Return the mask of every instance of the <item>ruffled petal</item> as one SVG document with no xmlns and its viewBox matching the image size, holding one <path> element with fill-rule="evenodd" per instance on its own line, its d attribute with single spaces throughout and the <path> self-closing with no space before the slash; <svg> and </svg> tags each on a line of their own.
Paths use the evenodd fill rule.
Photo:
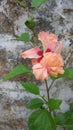
<svg viewBox="0 0 73 130">
<path fill-rule="evenodd" d="M 33 73 L 35 76 L 37 80 L 43 80 L 48 79 L 48 73 L 46 68 L 44 67 L 39 63 L 33 66 Z"/>
<path fill-rule="evenodd" d="M 58 69 L 57 69 L 59 74 L 64 74 L 64 70 L 63 67 L 58 67 Z"/>
<path fill-rule="evenodd" d="M 64 72 L 63 67 L 51 67 L 51 68 L 48 73 L 50 73 L 48 74 L 54 77 L 57 77 L 59 73 L 60 74 L 63 74 Z"/>
<path fill-rule="evenodd" d="M 30 60 L 32 61 L 32 65 L 34 65 L 38 63 L 40 63 L 40 62 L 42 58 L 42 57 L 39 58 Z"/>
<path fill-rule="evenodd" d="M 43 66 L 52 67 L 58 67 L 56 66 L 60 67 L 58 66 L 63 66 L 64 64 L 62 56 L 58 54 L 50 52 L 46 53 L 44 53 L 43 56 L 42 60 L 40 62 Z"/>
<path fill-rule="evenodd" d="M 40 58 L 42 54 L 42 52 L 39 47 L 35 47 L 35 48 L 30 49 L 21 53 L 21 55 L 24 59 L 28 58 L 32 59 L 33 58 Z"/>
<path fill-rule="evenodd" d="M 42 31 L 42 33 L 41 31 L 38 35 L 38 38 L 42 43 L 45 51 L 48 49 L 52 51 L 55 49 L 57 41 L 57 39 L 56 35 L 52 33 L 50 34 L 47 32 Z"/>
<path fill-rule="evenodd" d="M 49 74 L 50 75 L 56 77 L 57 77 L 58 74 L 63 74 L 64 73 L 63 66 L 64 65 L 63 60 L 60 54 L 55 54 L 57 53 L 48 52 L 50 53 L 44 53 L 44 55 L 41 61 L 40 60 L 40 64 L 44 67 L 46 67 Z"/>
<path fill-rule="evenodd" d="M 50 71 L 49 74 L 50 76 L 57 77 L 58 73 L 56 72 Z"/>
<path fill-rule="evenodd" d="M 60 54 L 61 54 L 62 46 L 63 46 L 63 42 L 60 42 L 59 46 L 57 47 L 55 53 Z"/>
</svg>

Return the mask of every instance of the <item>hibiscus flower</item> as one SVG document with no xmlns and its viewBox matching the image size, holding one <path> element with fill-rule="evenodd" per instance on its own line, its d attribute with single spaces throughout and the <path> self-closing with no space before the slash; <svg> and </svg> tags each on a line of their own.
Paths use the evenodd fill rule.
<svg viewBox="0 0 73 130">
<path fill-rule="evenodd" d="M 37 46 L 33 48 L 21 53 L 21 55 L 24 59 L 26 58 L 30 58 L 33 66 L 32 67 L 33 73 L 35 76 L 37 80 L 43 80 L 48 79 L 48 75 L 49 76 L 57 77 L 59 73 L 60 74 L 63 74 L 64 72 L 63 68 L 64 64 L 63 59 L 61 55 L 62 44 L 63 44 L 61 41 L 58 47 L 56 47 L 57 43 L 57 39 L 56 35 L 52 33 L 50 34 L 47 32 L 40 32 L 38 35 L 38 40 L 40 40 L 42 44 L 43 48 L 43 51 Z"/>
</svg>

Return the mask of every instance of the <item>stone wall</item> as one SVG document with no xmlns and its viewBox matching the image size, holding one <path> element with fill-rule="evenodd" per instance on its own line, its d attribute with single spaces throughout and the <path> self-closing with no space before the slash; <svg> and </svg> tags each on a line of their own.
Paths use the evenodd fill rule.
<svg viewBox="0 0 73 130">
<path fill-rule="evenodd" d="M 16 0 L 0 0 L 0 130 L 27 130 L 27 118 L 30 112 L 30 111 L 26 109 L 26 105 L 29 100 L 32 96 L 32 95 L 25 92 L 19 82 L 24 80 L 25 81 L 29 80 L 30 81 L 35 79 L 30 79 L 30 78 L 23 75 L 22 75 L 13 79 L 9 81 L 3 81 L 3 77 L 16 65 L 21 63 L 27 65 L 28 67 L 32 67 L 30 66 L 29 65 L 30 61 L 28 60 L 24 60 L 20 57 L 20 53 L 24 50 L 25 50 L 31 47 L 32 46 L 23 42 L 18 42 L 11 39 L 14 39 L 16 35 L 17 36 L 26 31 L 28 32 L 29 30 L 24 24 L 28 16 L 28 13 L 32 11 L 32 9 L 30 6 L 30 1 L 27 2 L 28 8 L 23 8 L 18 5 L 15 1 Z M 68 67 L 73 67 L 73 0 L 49 0 L 46 4 L 41 6 L 37 11 L 34 16 L 37 25 L 35 29 L 35 32 L 39 33 L 38 32 L 43 30 L 55 33 L 58 37 L 59 39 L 64 41 L 63 49 L 62 53 L 65 60 L 65 66 Z M 63 99 L 63 102 L 61 106 L 61 111 L 65 111 L 69 109 L 69 104 L 73 99 L 73 81 L 70 80 L 65 78 L 66 79 L 59 79 L 53 83 L 52 87 L 50 91 L 50 96 L 52 96 L 55 98 L 59 98 Z M 45 90 L 45 89 L 43 81 L 40 86 L 40 87 L 42 94 Z M 49 78 L 49 83 L 51 84 L 52 82 Z"/>
</svg>

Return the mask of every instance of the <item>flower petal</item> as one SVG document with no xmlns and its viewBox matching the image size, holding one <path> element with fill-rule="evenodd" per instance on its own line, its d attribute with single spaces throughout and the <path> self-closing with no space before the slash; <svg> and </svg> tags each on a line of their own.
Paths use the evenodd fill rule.
<svg viewBox="0 0 73 130">
<path fill-rule="evenodd" d="M 52 33 L 50 34 L 47 32 L 42 31 L 42 33 L 41 31 L 38 35 L 38 39 L 42 42 L 45 52 L 47 49 L 50 49 L 52 52 L 56 46 L 57 40 L 57 39 L 56 35 Z"/>
<path fill-rule="evenodd" d="M 57 48 L 55 52 L 55 53 L 60 54 L 61 54 L 62 46 L 63 46 L 63 42 L 60 42 L 60 44 Z"/>
<path fill-rule="evenodd" d="M 40 58 L 34 59 L 32 59 L 32 65 L 34 65 L 40 62 L 42 58 L 41 56 Z"/>
<path fill-rule="evenodd" d="M 48 76 L 47 69 L 44 67 L 39 63 L 33 66 L 33 73 L 35 76 L 37 80 L 43 80 L 48 79 Z"/>
<path fill-rule="evenodd" d="M 48 53 L 44 53 L 44 55 L 41 61 L 39 62 L 43 65 L 42 66 L 52 67 L 56 67 L 59 66 L 57 67 L 62 66 L 64 65 L 63 60 L 61 55 L 55 53 L 49 52 Z"/>
<path fill-rule="evenodd" d="M 57 77 L 58 73 L 56 72 L 50 71 L 49 74 L 50 76 Z"/>
<path fill-rule="evenodd" d="M 63 67 L 58 67 L 58 72 L 59 74 L 63 74 L 64 72 L 64 71 Z"/>
<path fill-rule="evenodd" d="M 42 52 L 39 47 L 35 47 L 35 48 L 30 49 L 21 53 L 21 55 L 24 59 L 27 58 L 31 58 L 29 59 L 36 58 L 40 58 L 42 54 Z"/>
<path fill-rule="evenodd" d="M 40 60 L 40 64 L 44 67 L 46 67 L 49 74 L 50 75 L 56 77 L 57 77 L 58 74 L 63 74 L 64 73 L 63 66 L 64 65 L 63 60 L 60 54 L 58 54 L 51 52 L 47 52 L 49 53 L 44 53 L 44 55 L 41 61 Z"/>
<path fill-rule="evenodd" d="M 63 67 L 51 67 L 50 72 L 49 70 L 49 75 L 54 76 L 52 77 L 57 77 L 59 73 L 60 74 L 63 74 L 64 72 Z"/>
</svg>

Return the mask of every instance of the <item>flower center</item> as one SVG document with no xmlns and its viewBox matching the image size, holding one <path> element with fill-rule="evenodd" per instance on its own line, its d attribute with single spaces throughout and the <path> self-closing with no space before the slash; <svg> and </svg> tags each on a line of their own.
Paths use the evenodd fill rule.
<svg viewBox="0 0 73 130">
<path fill-rule="evenodd" d="M 51 49 L 49 48 L 45 51 L 47 52 L 51 52 Z"/>
<path fill-rule="evenodd" d="M 38 51 L 37 53 L 40 57 L 41 55 L 42 57 L 43 53 L 42 51 Z"/>
</svg>

